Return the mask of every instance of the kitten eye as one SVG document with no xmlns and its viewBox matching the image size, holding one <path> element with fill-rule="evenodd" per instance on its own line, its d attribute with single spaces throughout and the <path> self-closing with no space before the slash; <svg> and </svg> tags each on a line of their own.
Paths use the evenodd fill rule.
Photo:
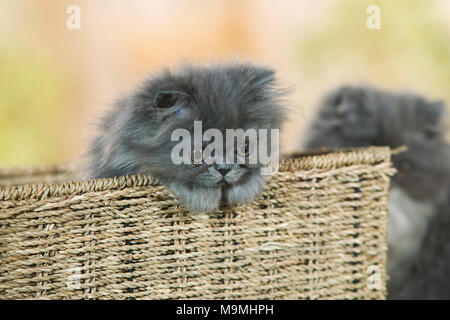
<svg viewBox="0 0 450 320">
<path fill-rule="evenodd" d="M 203 150 L 193 150 L 191 154 L 191 159 L 193 163 L 194 166 L 200 166 L 202 161 L 203 161 L 204 155 L 202 151 Z"/>
<path fill-rule="evenodd" d="M 237 150 L 237 154 L 242 157 L 247 157 L 251 152 L 250 144 L 248 140 L 245 140 L 247 141 L 243 144 L 239 146 L 238 146 Z"/>
<path fill-rule="evenodd" d="M 410 169 L 411 165 L 410 165 L 409 161 L 404 160 L 400 162 L 398 169 L 399 174 L 402 175 L 406 174 Z"/>
<path fill-rule="evenodd" d="M 175 92 L 167 91 L 160 91 L 158 92 L 157 92 L 154 98 L 154 106 L 157 108 L 162 109 L 166 109 L 172 107 L 176 102 L 178 98 L 178 96 Z"/>
</svg>

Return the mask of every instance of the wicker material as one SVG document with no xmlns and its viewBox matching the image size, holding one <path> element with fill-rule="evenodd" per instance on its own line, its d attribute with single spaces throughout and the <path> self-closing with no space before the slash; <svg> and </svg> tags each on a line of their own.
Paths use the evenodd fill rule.
<svg viewBox="0 0 450 320">
<path fill-rule="evenodd" d="M 109 179 L 48 184 L 23 184 L 32 181 L 58 181 L 70 177 L 70 171 L 56 167 L 36 170 L 0 170 L 0 299 L 74 299 L 85 298 L 114 299 L 140 298 L 161 299 L 195 298 L 208 299 L 381 299 L 385 297 L 385 274 L 388 178 L 392 173 L 389 148 L 369 148 L 318 155 L 300 156 L 282 161 L 279 172 L 270 177 L 265 192 L 249 205 L 219 211 L 209 216 L 191 215 L 179 206 L 171 194 L 150 177 L 132 176 Z M 368 289 L 367 282 L 373 266 L 380 269 L 381 283 L 380 289 Z"/>
</svg>

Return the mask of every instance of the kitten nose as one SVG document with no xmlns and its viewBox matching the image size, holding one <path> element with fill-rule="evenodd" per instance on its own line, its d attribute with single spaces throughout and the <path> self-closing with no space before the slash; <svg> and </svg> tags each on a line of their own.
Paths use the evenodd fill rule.
<svg viewBox="0 0 450 320">
<path fill-rule="evenodd" d="M 222 175 L 223 176 L 225 176 L 230 170 L 231 172 L 231 168 L 221 168 L 216 170 Z"/>
</svg>

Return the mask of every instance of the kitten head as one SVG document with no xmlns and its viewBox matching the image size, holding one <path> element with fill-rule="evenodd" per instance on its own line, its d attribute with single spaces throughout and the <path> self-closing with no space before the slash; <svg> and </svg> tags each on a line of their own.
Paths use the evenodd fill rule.
<svg viewBox="0 0 450 320">
<path fill-rule="evenodd" d="M 393 156 L 393 162 L 399 173 L 393 178 L 393 183 L 398 184 L 407 189 L 412 196 L 422 199 L 434 197 L 450 180 L 450 161 L 449 146 L 443 138 L 444 128 L 441 121 L 445 110 L 444 104 L 440 101 L 428 101 L 424 98 L 413 94 L 397 94 L 365 87 L 350 87 L 346 86 L 339 89 L 326 96 L 312 125 L 306 144 L 307 148 L 330 147 L 328 148 L 375 146 L 387 146 L 394 148 L 404 145 L 408 146 L 408 151 L 402 154 Z"/>
<path fill-rule="evenodd" d="M 103 124 L 102 133 L 94 142 L 91 150 L 98 155 L 93 162 L 93 176 L 100 177 L 122 175 L 140 172 L 156 177 L 163 184 L 169 187 L 188 209 L 205 212 L 217 209 L 222 199 L 231 205 L 251 201 L 264 187 L 264 178 L 260 173 L 261 163 L 232 164 L 218 163 L 201 163 L 207 143 L 202 143 L 202 149 L 195 151 L 193 138 L 191 152 L 192 163 L 175 164 L 172 158 L 172 150 L 180 141 L 171 141 L 172 133 L 177 129 L 186 129 L 194 137 L 194 121 L 201 121 L 203 133 L 209 129 L 218 129 L 226 138 L 226 129 L 279 129 L 284 117 L 284 112 L 278 99 L 281 92 L 274 87 L 274 71 L 265 68 L 248 64 L 232 63 L 207 67 L 199 67 L 185 66 L 176 72 L 166 71 L 149 79 L 132 95 L 118 104 L 113 112 L 108 115 Z M 238 146 L 231 151 L 237 156 L 241 147 L 245 155 L 248 145 L 248 140 L 246 146 Z M 223 140 L 224 156 L 228 141 Z"/>
</svg>

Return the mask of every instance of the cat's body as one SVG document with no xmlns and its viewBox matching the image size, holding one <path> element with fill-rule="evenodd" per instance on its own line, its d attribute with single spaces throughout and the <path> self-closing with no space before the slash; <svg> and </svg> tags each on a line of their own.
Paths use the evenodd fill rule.
<svg viewBox="0 0 450 320">
<path fill-rule="evenodd" d="M 435 213 L 429 220 L 421 245 L 420 249 L 414 257 L 410 260 L 405 272 L 401 285 L 396 288 L 393 298 L 400 299 L 450 299 L 450 279 L 449 275 L 450 269 L 450 191 L 447 197 L 447 201 L 442 203 L 436 208 Z"/>
<path fill-rule="evenodd" d="M 438 222 L 431 233 L 430 222 L 442 218 L 447 219 L 446 213 L 442 209 L 442 204 L 449 200 L 447 192 L 450 184 L 450 148 L 443 138 L 443 128 L 441 122 L 444 106 L 439 102 L 430 102 L 419 96 L 410 94 L 396 94 L 365 87 L 343 87 L 328 95 L 323 102 L 318 115 L 311 127 L 305 143 L 307 149 L 316 149 L 321 147 L 336 148 L 345 147 L 380 146 L 385 145 L 394 148 L 405 145 L 409 148 L 406 152 L 392 157 L 398 172 L 392 179 L 389 204 L 388 257 L 387 270 L 390 277 L 388 284 L 389 298 L 393 299 L 405 297 L 427 298 L 433 296 L 432 292 L 440 292 L 439 297 L 450 298 L 450 287 L 443 289 L 438 280 L 434 282 L 435 287 L 428 282 L 420 282 L 420 275 L 410 269 L 425 269 L 437 279 L 446 277 L 445 268 L 440 268 L 434 274 L 433 259 L 441 254 L 435 238 L 445 238 L 444 234 L 450 234 L 447 223 L 439 227 Z M 430 289 L 426 292 L 420 289 L 425 285 Z M 450 269 L 450 260 L 446 260 L 446 268 Z"/>
<path fill-rule="evenodd" d="M 390 189 L 389 200 L 388 244 L 389 248 L 387 266 L 387 272 L 390 278 L 389 285 L 389 297 L 396 297 L 397 294 L 408 280 L 408 274 L 407 269 L 411 267 L 411 263 L 415 255 L 419 254 L 427 229 L 430 219 L 436 214 L 437 210 L 436 204 L 431 201 L 417 201 L 401 188 L 394 186 Z"/>
<path fill-rule="evenodd" d="M 279 129 L 285 116 L 283 108 L 278 99 L 283 92 L 274 87 L 274 72 L 269 69 L 251 64 L 234 62 L 202 67 L 186 65 L 174 72 L 166 70 L 146 80 L 141 87 L 124 99 L 118 102 L 102 121 L 99 134 L 92 142 L 88 153 L 89 161 L 86 178 L 101 178 L 140 173 L 151 175 L 156 178 L 173 192 L 184 206 L 194 212 L 209 212 L 218 208 L 222 202 L 232 205 L 249 202 L 262 191 L 266 178 L 260 174 L 261 164 L 193 164 L 175 164 L 170 154 L 179 141 L 172 141 L 171 136 L 175 129 L 185 129 L 193 133 L 194 121 L 201 121 L 203 131 L 214 128 L 225 134 L 226 129 Z M 194 157 L 203 156 L 202 150 L 192 150 Z"/>
</svg>

